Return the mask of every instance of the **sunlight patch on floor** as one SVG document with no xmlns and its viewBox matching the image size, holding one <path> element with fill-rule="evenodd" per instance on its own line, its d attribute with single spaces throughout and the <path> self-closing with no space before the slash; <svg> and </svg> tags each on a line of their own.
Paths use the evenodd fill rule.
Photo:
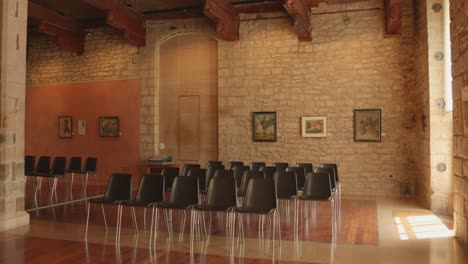
<svg viewBox="0 0 468 264">
<path fill-rule="evenodd" d="M 454 231 L 449 229 L 438 217 L 428 212 L 395 211 L 394 210 L 393 214 L 398 234 L 399 234 L 400 240 L 419 239 L 433 238 L 446 237 L 454 237 Z"/>
</svg>

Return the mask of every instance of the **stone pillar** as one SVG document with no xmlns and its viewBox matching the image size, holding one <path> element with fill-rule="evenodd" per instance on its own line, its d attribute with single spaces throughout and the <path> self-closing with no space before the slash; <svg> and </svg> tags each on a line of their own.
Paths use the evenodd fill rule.
<svg viewBox="0 0 468 264">
<path fill-rule="evenodd" d="M 0 231 L 14 228 L 23 225 L 29 224 L 29 215 L 24 210 L 25 197 L 24 186 L 25 181 L 24 172 L 24 139 L 25 117 L 25 92 L 26 58 L 27 16 L 27 0 L 0 0 L 0 26 L 1 30 L 0 75 Z"/>
</svg>

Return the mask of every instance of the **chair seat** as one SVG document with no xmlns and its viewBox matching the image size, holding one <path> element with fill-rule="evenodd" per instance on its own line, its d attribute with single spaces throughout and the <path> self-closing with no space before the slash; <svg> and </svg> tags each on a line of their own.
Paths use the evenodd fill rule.
<svg viewBox="0 0 468 264">
<path fill-rule="evenodd" d="M 305 200 L 322 201 L 330 201 L 331 199 L 331 197 L 323 198 L 325 197 L 318 196 L 302 195 L 304 196 L 299 196 L 299 199 L 301 200 Z"/>
<path fill-rule="evenodd" d="M 196 210 L 205 211 L 216 211 L 218 212 L 223 211 L 227 211 L 232 207 L 221 207 L 209 206 L 205 204 L 201 205 L 198 205 L 194 206 L 195 211 Z"/>
<path fill-rule="evenodd" d="M 65 172 L 70 173 L 80 173 L 83 171 L 79 170 L 68 170 Z"/>
<path fill-rule="evenodd" d="M 156 207 L 160 208 L 169 209 L 187 209 L 191 206 L 185 206 L 185 207 L 178 204 L 173 203 L 169 202 L 162 202 L 158 203 L 155 203 Z"/>
<path fill-rule="evenodd" d="M 154 203 L 152 202 L 147 202 L 132 200 L 125 200 L 121 202 L 121 204 L 126 206 L 143 207 L 148 207 L 152 205 Z"/>
<path fill-rule="evenodd" d="M 266 211 L 251 209 L 252 208 L 243 207 L 234 207 L 233 209 L 235 212 L 251 214 L 269 214 L 273 211 L 271 210 Z"/>
<path fill-rule="evenodd" d="M 92 198 L 94 199 L 89 199 L 88 201 L 89 203 L 106 204 L 114 204 L 118 201 L 113 200 L 109 200 L 102 198 Z"/>
</svg>

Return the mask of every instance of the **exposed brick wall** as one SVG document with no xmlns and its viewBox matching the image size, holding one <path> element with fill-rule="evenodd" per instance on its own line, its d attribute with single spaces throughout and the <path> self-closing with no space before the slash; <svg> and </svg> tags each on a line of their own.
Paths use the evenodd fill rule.
<svg viewBox="0 0 468 264">
<path fill-rule="evenodd" d="M 454 168 L 453 191 L 455 231 L 457 236 L 464 244 L 468 246 L 468 141 L 463 138 L 462 114 L 461 89 L 468 89 L 468 3 L 464 0 L 450 0 L 451 36 L 452 75 L 453 79 L 452 86 L 453 90 L 454 108 Z"/>
<path fill-rule="evenodd" d="M 384 13 L 382 0 L 348 4 L 349 9 L 359 8 L 372 10 L 350 13 L 353 22 L 347 27 L 342 22 L 342 14 L 317 14 L 342 10 L 342 5 L 313 8 L 312 23 L 314 40 L 310 43 L 297 43 L 297 37 L 290 29 L 290 21 L 284 18 L 241 22 L 239 42 L 219 42 L 218 51 L 219 158 L 225 162 L 234 159 L 249 162 L 254 160 L 299 162 L 310 161 L 316 164 L 323 162 L 339 162 L 345 193 L 357 193 L 403 195 L 414 191 L 419 173 L 417 166 L 419 161 L 417 136 L 420 123 L 417 118 L 418 103 L 415 99 L 417 92 L 414 83 L 414 26 L 412 1 L 403 1 L 403 28 L 401 38 L 384 38 Z M 87 37 L 85 54 L 81 57 L 58 50 L 51 41 L 42 37 L 30 40 L 28 71 L 28 86 L 54 83 L 103 79 L 141 78 L 142 82 L 142 124 L 140 128 L 142 137 L 142 158 L 151 155 L 158 143 L 159 117 L 157 112 L 158 100 L 157 62 L 158 45 L 173 35 L 188 32 L 213 33 L 212 25 L 204 20 L 179 20 L 181 21 L 149 22 L 147 46 L 134 56 L 135 64 L 131 61 L 136 49 L 126 44 L 106 30 L 95 30 L 92 35 Z M 353 109 L 382 108 L 382 143 L 353 143 Z M 252 115 L 253 111 L 276 111 L 278 115 L 278 143 L 252 143 Z M 300 138 L 300 116 L 326 115 L 328 119 L 328 137 L 318 139 Z M 388 180 L 386 174 L 396 174 L 396 179 Z M 249 19 L 255 16 L 243 16 L 242 19 Z"/>
</svg>

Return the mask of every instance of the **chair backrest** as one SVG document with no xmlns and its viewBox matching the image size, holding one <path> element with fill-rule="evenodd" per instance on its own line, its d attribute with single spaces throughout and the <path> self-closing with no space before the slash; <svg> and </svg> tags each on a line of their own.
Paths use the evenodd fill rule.
<svg viewBox="0 0 468 264">
<path fill-rule="evenodd" d="M 56 177 L 65 177 L 66 171 L 66 158 L 64 157 L 55 157 L 53 161 L 52 166 L 50 171 L 50 175 Z"/>
<path fill-rule="evenodd" d="M 250 166 L 250 170 L 255 171 L 259 171 L 259 170 L 261 167 L 266 165 L 265 162 L 251 162 Z"/>
<path fill-rule="evenodd" d="M 301 167 L 305 169 L 305 174 L 306 176 L 309 172 L 313 172 L 313 164 L 311 163 L 298 163 L 297 162 L 296 167 Z"/>
<path fill-rule="evenodd" d="M 189 176 L 189 172 L 191 175 L 197 174 L 198 177 L 200 170 L 200 165 L 198 164 L 184 164 L 183 169 L 182 167 L 182 171 L 180 175 L 181 176 Z M 190 173 L 190 172 L 192 169 L 193 171 Z"/>
<path fill-rule="evenodd" d="M 297 188 L 299 189 L 303 189 L 305 182 L 305 178 L 306 172 L 305 174 L 305 169 L 301 167 L 289 167 L 285 170 L 288 172 L 294 172 L 295 174 L 297 184 Z"/>
<path fill-rule="evenodd" d="M 319 172 L 317 173 L 313 172 L 309 172 L 306 178 L 304 189 L 302 196 L 303 199 L 327 200 L 331 198 L 331 191 L 330 187 L 331 183 L 331 178 L 327 172 Z"/>
<path fill-rule="evenodd" d="M 198 186 L 198 177 L 189 177 L 179 176 L 174 179 L 173 187 L 170 194 L 169 201 L 170 202 L 175 205 L 179 208 L 186 208 L 191 205 L 198 204 L 198 193 L 199 195 Z"/>
<path fill-rule="evenodd" d="M 337 164 L 331 163 L 322 163 L 321 162 L 320 167 L 327 168 L 327 167 L 329 168 L 333 168 L 334 170 L 336 183 L 337 181 L 339 184 L 339 177 Z"/>
<path fill-rule="evenodd" d="M 238 196 L 245 196 L 247 191 L 248 185 L 251 179 L 256 178 L 264 178 L 263 173 L 259 171 L 246 170 L 243 175 L 242 178 L 240 188 L 238 192 Z"/>
<path fill-rule="evenodd" d="M 297 184 L 295 174 L 295 172 L 289 171 L 290 172 L 282 171 L 277 171 L 274 175 L 274 179 L 276 186 L 277 199 L 290 199 L 296 196 L 297 194 Z"/>
<path fill-rule="evenodd" d="M 273 179 L 275 172 L 277 172 L 278 169 L 276 167 L 270 166 L 262 166 L 259 171 L 261 171 L 263 174 L 265 179 L 266 178 Z"/>
<path fill-rule="evenodd" d="M 244 174 L 245 171 L 249 170 L 249 166 L 237 166 L 235 167 L 234 168 L 234 177 L 236 181 L 236 185 L 238 189 L 241 185 L 242 178 Z"/>
<path fill-rule="evenodd" d="M 163 188 L 165 180 L 164 176 L 155 174 L 153 175 L 145 175 L 141 178 L 137 194 L 135 198 L 136 202 L 148 204 L 156 202 L 160 202 L 164 200 L 164 188 Z"/>
<path fill-rule="evenodd" d="M 97 170 L 97 158 L 93 157 L 88 157 L 85 161 L 85 165 L 83 171 L 85 173 L 91 174 L 95 174 Z"/>
<path fill-rule="evenodd" d="M 35 156 L 25 156 L 24 159 L 24 170 L 25 176 L 34 174 L 36 168 L 35 167 Z"/>
<path fill-rule="evenodd" d="M 232 177 L 215 177 L 210 181 L 208 189 L 206 201 L 206 205 L 211 208 L 215 208 L 218 210 L 226 210 L 231 207 L 236 206 L 236 192 L 235 179 Z"/>
<path fill-rule="evenodd" d="M 207 162 L 207 164 L 206 168 L 208 168 L 213 165 L 217 165 L 218 166 L 222 165 L 222 161 L 212 160 L 211 160 Z"/>
<path fill-rule="evenodd" d="M 175 177 L 179 176 L 179 168 L 164 168 L 161 173 L 164 177 L 165 185 L 165 190 L 167 190 L 171 188 Z"/>
<path fill-rule="evenodd" d="M 279 172 L 280 171 L 286 171 L 287 167 L 289 167 L 289 163 L 285 162 L 274 162 L 272 165 L 272 166 L 277 168 Z"/>
<path fill-rule="evenodd" d="M 230 161 L 228 164 L 227 170 L 235 170 L 233 169 L 237 166 L 244 166 L 244 163 L 241 161 Z"/>
<path fill-rule="evenodd" d="M 223 171 L 224 171 L 224 165 L 214 164 L 216 165 L 212 165 L 206 169 L 205 184 L 203 189 L 206 190 L 207 190 L 210 182 L 214 176 L 215 174 L 218 170 Z"/>
<path fill-rule="evenodd" d="M 67 171 L 68 172 L 74 173 L 78 173 L 82 171 L 81 164 L 81 157 L 71 157 Z"/>
<path fill-rule="evenodd" d="M 224 176 L 229 177 L 235 178 L 234 177 L 234 171 L 232 170 L 217 170 L 214 175 L 214 177 Z"/>
<path fill-rule="evenodd" d="M 262 213 L 267 213 L 276 208 L 277 206 L 277 201 L 275 185 L 274 181 L 271 179 L 267 179 L 261 178 L 254 178 L 250 180 L 248 186 L 245 198 L 241 206 L 251 212 Z"/>
<path fill-rule="evenodd" d="M 43 174 L 49 174 L 50 170 L 50 156 L 40 156 L 38 161 L 37 164 L 36 169 L 36 173 Z"/>
<path fill-rule="evenodd" d="M 131 200 L 132 182 L 132 174 L 117 173 L 113 173 L 110 178 L 108 183 L 106 192 L 103 198 L 108 201 Z"/>
<path fill-rule="evenodd" d="M 334 172 L 332 168 L 325 168 L 317 167 L 315 168 L 314 169 L 314 173 L 327 173 L 329 175 L 330 179 L 330 187 L 332 191 L 334 191 L 336 187 L 335 176 L 334 177 Z"/>
</svg>

